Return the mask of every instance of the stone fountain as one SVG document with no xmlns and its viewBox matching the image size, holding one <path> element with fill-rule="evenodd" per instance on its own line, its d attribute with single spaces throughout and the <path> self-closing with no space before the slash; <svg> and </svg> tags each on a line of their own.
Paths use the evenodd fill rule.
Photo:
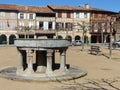
<svg viewBox="0 0 120 90">
<path fill-rule="evenodd" d="M 15 45 L 18 51 L 18 63 L 17 67 L 7 67 L 0 70 L 0 76 L 12 79 L 19 80 L 28 80 L 43 81 L 54 80 L 52 81 L 59 80 L 65 80 L 78 78 L 87 74 L 86 70 L 82 69 L 78 67 L 72 66 L 68 64 L 66 64 L 66 52 L 69 46 L 70 46 L 70 42 L 67 40 L 63 39 L 59 40 L 61 39 L 16 39 L 15 41 Z M 60 57 L 59 59 L 60 63 L 55 63 L 55 54 L 56 52 L 59 53 Z"/>
</svg>

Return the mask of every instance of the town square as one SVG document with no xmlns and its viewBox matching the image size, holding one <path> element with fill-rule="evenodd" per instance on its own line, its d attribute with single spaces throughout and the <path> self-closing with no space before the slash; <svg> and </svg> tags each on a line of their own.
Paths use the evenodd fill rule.
<svg viewBox="0 0 120 90">
<path fill-rule="evenodd" d="M 120 37 L 120 9 L 118 3 L 113 1 L 106 5 L 106 1 L 103 3 L 95 1 L 84 0 L 80 1 L 79 0 L 73 1 L 66 0 L 66 1 L 61 0 L 60 2 L 56 1 L 52 1 L 47 0 L 46 2 L 40 1 L 22 1 L 13 1 L 5 0 L 0 2 L 0 90 L 35 90 L 39 89 L 44 90 L 97 90 L 120 90 Z"/>
<path fill-rule="evenodd" d="M 27 89 L 32 90 L 36 89 L 49 90 L 56 90 L 56 88 L 59 90 L 82 90 L 93 89 L 100 90 L 98 89 L 112 90 L 119 90 L 120 80 L 120 68 L 119 70 L 120 63 L 120 59 L 119 50 L 112 50 L 112 58 L 111 60 L 106 57 L 109 56 L 109 50 L 106 48 L 102 48 L 102 53 L 99 55 L 91 55 L 88 50 L 90 48 L 85 46 L 85 50 L 83 51 L 81 51 L 82 47 L 81 46 L 77 46 L 75 47 L 69 47 L 68 51 L 67 52 L 67 62 L 65 63 L 75 66 L 79 66 L 77 67 L 83 68 L 87 70 L 87 75 L 83 77 L 76 79 L 71 80 L 55 81 L 29 81 L 13 80 L 4 78 L 0 78 L 0 86 L 1 90 L 25 90 Z M 12 47 L 0 47 L 0 58 L 1 56 L 0 63 L 0 68 L 12 66 L 17 66 L 17 59 L 18 59 L 17 55 L 18 55 L 16 47 L 10 46 Z M 56 58 L 59 58 L 59 54 L 57 52 L 56 54 Z M 59 62 L 59 59 L 57 59 L 56 62 Z M 14 53 L 9 53 L 9 52 L 13 52 Z"/>
</svg>

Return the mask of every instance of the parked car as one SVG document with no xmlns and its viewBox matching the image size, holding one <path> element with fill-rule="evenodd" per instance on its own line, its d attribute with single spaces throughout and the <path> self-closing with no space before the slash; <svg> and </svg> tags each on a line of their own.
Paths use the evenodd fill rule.
<svg viewBox="0 0 120 90">
<path fill-rule="evenodd" d="M 117 48 L 120 47 L 120 40 L 116 41 L 112 43 L 113 48 Z"/>
<path fill-rule="evenodd" d="M 75 40 L 74 45 L 77 46 L 81 46 L 82 45 L 82 41 L 78 40 Z"/>
</svg>

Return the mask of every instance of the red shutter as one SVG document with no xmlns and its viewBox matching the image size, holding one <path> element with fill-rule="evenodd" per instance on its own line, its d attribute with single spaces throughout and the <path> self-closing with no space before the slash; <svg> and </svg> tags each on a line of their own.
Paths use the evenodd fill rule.
<svg viewBox="0 0 120 90">
<path fill-rule="evenodd" d="M 58 18 L 61 18 L 62 17 L 62 13 L 60 12 L 58 12 Z"/>
<path fill-rule="evenodd" d="M 67 13 L 67 18 L 71 18 L 71 13 Z"/>
</svg>

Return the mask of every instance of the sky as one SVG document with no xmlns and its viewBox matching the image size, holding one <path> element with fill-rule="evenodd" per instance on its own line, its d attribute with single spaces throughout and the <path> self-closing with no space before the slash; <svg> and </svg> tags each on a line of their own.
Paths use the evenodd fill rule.
<svg viewBox="0 0 120 90">
<path fill-rule="evenodd" d="M 10 4 L 25 5 L 40 6 L 47 6 L 49 4 L 61 5 L 76 6 L 87 4 L 88 4 L 92 7 L 106 10 L 110 11 L 119 12 L 120 10 L 120 0 L 0 0 L 0 4 Z"/>
</svg>

